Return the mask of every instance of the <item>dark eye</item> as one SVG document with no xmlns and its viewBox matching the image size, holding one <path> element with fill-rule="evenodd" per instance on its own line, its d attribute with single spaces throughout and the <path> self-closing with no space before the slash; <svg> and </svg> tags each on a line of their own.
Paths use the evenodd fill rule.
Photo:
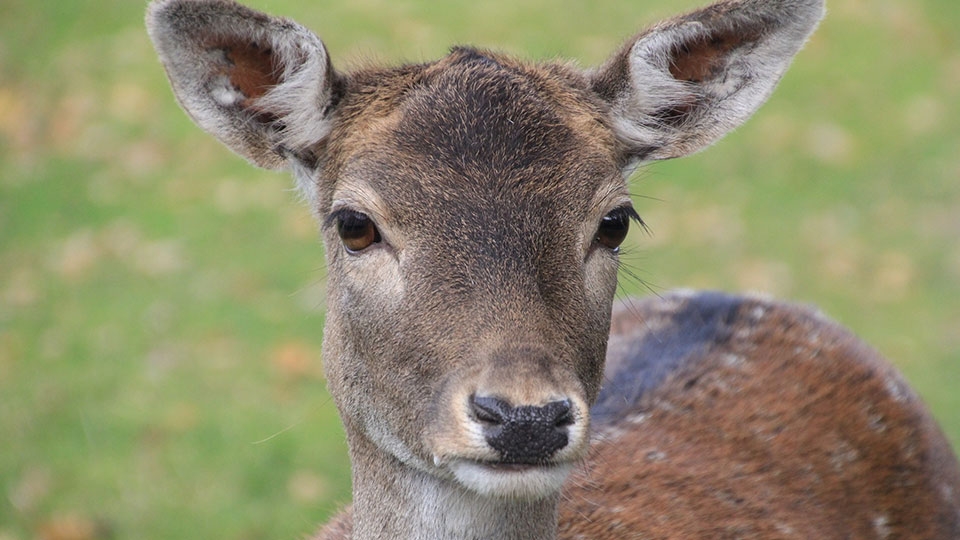
<svg viewBox="0 0 960 540">
<path fill-rule="evenodd" d="M 612 211 L 602 218 L 595 237 L 595 242 L 612 250 L 617 250 L 627 235 L 629 228 L 629 223 L 631 218 L 639 219 L 634 210 L 629 207 L 621 207 Z"/>
<path fill-rule="evenodd" d="M 338 234 L 348 252 L 359 252 L 373 244 L 382 240 L 379 232 L 372 220 L 365 214 L 353 211 L 345 211 L 340 213 L 336 217 L 336 226 Z"/>
</svg>

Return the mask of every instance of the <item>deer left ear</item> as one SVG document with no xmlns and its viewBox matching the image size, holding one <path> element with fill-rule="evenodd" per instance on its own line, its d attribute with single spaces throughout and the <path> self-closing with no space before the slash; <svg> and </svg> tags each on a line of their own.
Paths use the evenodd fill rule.
<svg viewBox="0 0 960 540">
<path fill-rule="evenodd" d="M 745 121 L 765 101 L 824 14 L 824 0 L 740 0 L 722 2 L 661 24 L 635 38 L 603 66 L 590 74 L 593 90 L 610 105 L 611 123 L 625 150 L 624 162 L 627 169 L 642 161 L 668 159 L 693 153 L 706 147 Z"/>
<path fill-rule="evenodd" d="M 311 150 L 330 133 L 339 76 L 334 72 L 322 41 L 307 29 L 291 21 L 257 12 L 229 0 L 154 0 L 148 8 L 147 27 L 180 104 L 197 124 L 231 149 L 258 166 L 272 169 L 312 167 L 316 165 Z M 301 189 L 309 200 L 314 196 L 314 189 L 306 175 L 298 175 Z"/>
</svg>

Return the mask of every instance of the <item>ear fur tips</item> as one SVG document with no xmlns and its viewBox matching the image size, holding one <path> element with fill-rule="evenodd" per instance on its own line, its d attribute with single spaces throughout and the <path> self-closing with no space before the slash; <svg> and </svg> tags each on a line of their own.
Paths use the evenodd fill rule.
<svg viewBox="0 0 960 540">
<path fill-rule="evenodd" d="M 701 150 L 744 122 L 768 97 L 825 12 L 824 0 L 732 0 L 721 2 L 665 22 L 640 35 L 604 66 L 591 74 L 594 90 L 611 105 L 611 125 L 626 148 L 625 164 L 629 171 L 638 161 L 674 158 Z"/>
<path fill-rule="evenodd" d="M 333 72 L 324 44 L 310 31 L 291 21 L 266 15 L 229 0 L 155 0 L 148 5 L 146 20 L 147 29 L 167 73 L 178 101 L 195 122 L 233 150 L 257 165 L 273 169 L 286 168 L 289 157 L 309 154 L 309 148 L 323 139 L 329 131 L 330 123 L 324 114 L 331 100 Z"/>
</svg>

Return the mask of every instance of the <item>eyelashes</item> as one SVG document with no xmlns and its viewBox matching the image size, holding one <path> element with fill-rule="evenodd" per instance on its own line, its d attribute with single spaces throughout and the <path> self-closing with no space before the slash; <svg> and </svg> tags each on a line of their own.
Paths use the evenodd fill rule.
<svg viewBox="0 0 960 540">
<path fill-rule="evenodd" d="M 619 251 L 620 246 L 628 234 L 631 220 L 635 220 L 642 225 L 643 221 L 634 209 L 630 206 L 624 206 L 615 209 L 604 216 L 599 223 L 597 231 L 594 237 L 594 243 L 605 247 L 615 252 Z"/>
</svg>

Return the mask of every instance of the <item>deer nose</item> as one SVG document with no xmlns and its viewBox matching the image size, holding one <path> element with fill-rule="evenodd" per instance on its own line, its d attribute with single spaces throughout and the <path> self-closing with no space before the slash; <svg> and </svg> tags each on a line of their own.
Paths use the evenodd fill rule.
<svg viewBox="0 0 960 540">
<path fill-rule="evenodd" d="M 470 401 L 471 411 L 474 417 L 483 427 L 483 431 L 486 442 L 499 453 L 501 461 L 512 464 L 542 464 L 556 452 L 568 444 L 568 426 L 574 423 L 571 402 L 567 399 L 550 402 L 542 406 L 513 406 L 506 401 L 496 397 L 472 396 Z"/>
</svg>

